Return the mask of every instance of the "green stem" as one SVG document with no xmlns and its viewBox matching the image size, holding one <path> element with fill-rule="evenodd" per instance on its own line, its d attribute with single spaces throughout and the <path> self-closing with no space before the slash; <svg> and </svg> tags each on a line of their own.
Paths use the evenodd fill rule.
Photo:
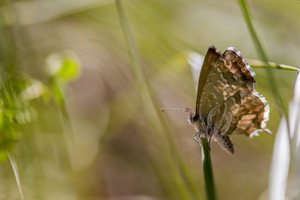
<svg viewBox="0 0 300 200">
<path fill-rule="evenodd" d="M 213 174 L 212 164 L 211 160 L 209 143 L 207 139 L 208 138 L 201 138 L 201 145 L 199 146 L 202 146 L 203 168 L 205 183 L 206 191 L 206 195 L 208 200 L 215 200 L 217 199 L 216 195 L 214 179 Z"/>
<path fill-rule="evenodd" d="M 291 66 L 283 64 L 279 64 L 272 62 L 268 62 L 268 65 L 267 65 L 263 62 L 259 60 L 253 59 L 247 59 L 248 63 L 250 64 L 252 68 L 264 68 L 262 69 L 270 68 L 279 70 L 294 71 L 298 72 L 299 74 L 299 69 L 296 67 Z"/>
</svg>

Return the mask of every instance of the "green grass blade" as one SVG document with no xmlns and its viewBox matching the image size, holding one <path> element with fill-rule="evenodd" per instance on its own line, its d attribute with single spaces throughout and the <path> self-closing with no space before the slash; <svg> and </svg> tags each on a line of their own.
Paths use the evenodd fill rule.
<svg viewBox="0 0 300 200">
<path fill-rule="evenodd" d="M 264 69 L 269 68 L 278 70 L 295 71 L 299 73 L 299 69 L 296 67 L 291 66 L 283 64 L 279 64 L 272 62 L 268 62 L 267 66 L 264 62 L 263 62 L 259 60 L 253 59 L 247 59 L 248 63 L 250 64 L 252 68 L 260 68 Z"/>
<path fill-rule="evenodd" d="M 255 30 L 251 20 L 250 14 L 247 2 L 246 0 L 239 0 L 239 3 L 246 23 L 256 49 L 260 58 L 265 64 L 267 66 L 268 66 L 268 58 Z M 287 119 L 287 128 L 289 136 L 291 135 L 291 132 L 289 124 L 288 107 L 284 101 L 280 93 L 278 88 L 280 88 L 277 83 L 275 79 L 275 77 L 271 68 L 267 67 L 267 68 L 265 68 L 269 84 L 270 84 L 271 90 L 276 101 L 277 105 L 278 105 L 282 108 L 284 117 Z M 291 143 L 291 138 L 289 141 L 290 143 L 290 147 L 292 146 Z M 292 149 L 291 150 L 291 154 L 293 154 Z"/>
<path fill-rule="evenodd" d="M 215 185 L 214 181 L 212 163 L 210 153 L 210 149 L 208 140 L 205 138 L 201 138 L 202 149 L 203 167 L 204 176 L 205 182 L 206 195 L 208 200 L 216 200 L 217 198 L 215 189 Z"/>
<path fill-rule="evenodd" d="M 289 163 L 285 166 L 280 167 L 276 166 L 274 159 L 278 159 L 281 155 L 281 154 L 285 147 L 280 143 L 276 143 L 274 147 L 273 159 L 272 168 L 270 176 L 270 198 L 275 197 L 273 198 L 279 199 L 278 195 L 285 196 L 287 184 L 288 175 L 289 171 Z M 275 100 L 278 105 L 282 108 L 284 117 L 286 122 L 286 130 L 287 128 L 286 136 L 288 143 L 288 147 L 289 155 L 292 159 L 294 156 L 294 150 L 292 147 L 292 131 L 290 125 L 289 115 L 288 111 L 288 107 L 283 100 L 283 99 L 278 88 L 280 88 L 277 83 L 274 75 L 272 70 L 274 67 L 265 68 L 268 80 Z M 264 62 L 264 66 L 269 66 L 268 58 L 262 45 L 259 39 L 252 23 L 248 6 L 246 0 L 238 0 L 246 23 L 256 49 L 260 58 Z M 279 138 L 280 134 L 278 134 L 276 139 L 278 142 Z M 279 161 L 282 162 L 282 160 Z"/>
</svg>

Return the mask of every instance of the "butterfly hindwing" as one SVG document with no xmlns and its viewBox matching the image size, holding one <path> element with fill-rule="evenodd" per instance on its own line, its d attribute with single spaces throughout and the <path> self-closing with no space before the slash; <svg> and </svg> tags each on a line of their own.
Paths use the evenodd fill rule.
<svg viewBox="0 0 300 200">
<path fill-rule="evenodd" d="M 245 97 L 241 100 L 241 105 L 240 103 L 238 111 L 234 116 L 231 125 L 228 131 L 221 134 L 228 135 L 232 133 L 243 134 L 247 136 L 251 136 L 255 135 L 258 131 L 263 130 L 265 130 L 266 126 L 266 122 L 268 121 L 269 117 L 269 106 L 267 102 L 263 96 L 256 92 L 252 93 L 252 94 Z"/>
</svg>

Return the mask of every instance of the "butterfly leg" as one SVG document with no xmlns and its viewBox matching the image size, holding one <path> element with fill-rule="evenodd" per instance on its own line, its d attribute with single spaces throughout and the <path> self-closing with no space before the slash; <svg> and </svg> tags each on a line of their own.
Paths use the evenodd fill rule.
<svg viewBox="0 0 300 200">
<path fill-rule="evenodd" d="M 214 129 L 210 126 L 207 127 L 206 135 L 205 133 L 206 139 L 208 140 L 209 148 L 210 146 L 211 140 L 214 133 L 213 130 Z"/>
<path fill-rule="evenodd" d="M 204 134 L 199 131 L 194 135 L 193 139 L 199 144 L 202 145 L 201 143 L 201 139 L 203 138 L 207 138 L 205 139 L 208 140 L 208 143 L 209 145 L 208 144 L 209 148 L 210 151 L 210 139 L 208 137 L 207 133 Z"/>
<path fill-rule="evenodd" d="M 202 142 L 201 141 L 201 135 L 200 137 L 201 134 L 199 130 L 198 133 L 197 131 L 193 137 L 194 140 L 198 143 Z"/>
</svg>

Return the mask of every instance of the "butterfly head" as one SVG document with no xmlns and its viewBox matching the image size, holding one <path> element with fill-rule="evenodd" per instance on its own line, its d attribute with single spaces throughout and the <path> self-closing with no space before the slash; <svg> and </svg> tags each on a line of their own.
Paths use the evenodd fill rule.
<svg viewBox="0 0 300 200">
<path fill-rule="evenodd" d="M 169 110 L 174 111 L 179 111 L 188 113 L 187 119 L 189 123 L 189 124 L 194 125 L 199 121 L 199 115 L 196 115 L 194 111 L 192 109 L 188 108 L 162 108 L 161 111 Z"/>
<path fill-rule="evenodd" d="M 207 131 L 209 130 L 207 126 L 203 117 L 199 116 L 199 115 L 192 112 L 189 112 L 188 121 L 190 125 L 194 126 L 194 127 L 197 132 L 197 133 L 202 134 L 208 134 Z"/>
<path fill-rule="evenodd" d="M 188 111 L 188 115 L 187 119 L 189 123 L 189 124 L 194 125 L 199 121 L 199 115 L 194 114 L 191 110 L 189 113 Z"/>
</svg>

